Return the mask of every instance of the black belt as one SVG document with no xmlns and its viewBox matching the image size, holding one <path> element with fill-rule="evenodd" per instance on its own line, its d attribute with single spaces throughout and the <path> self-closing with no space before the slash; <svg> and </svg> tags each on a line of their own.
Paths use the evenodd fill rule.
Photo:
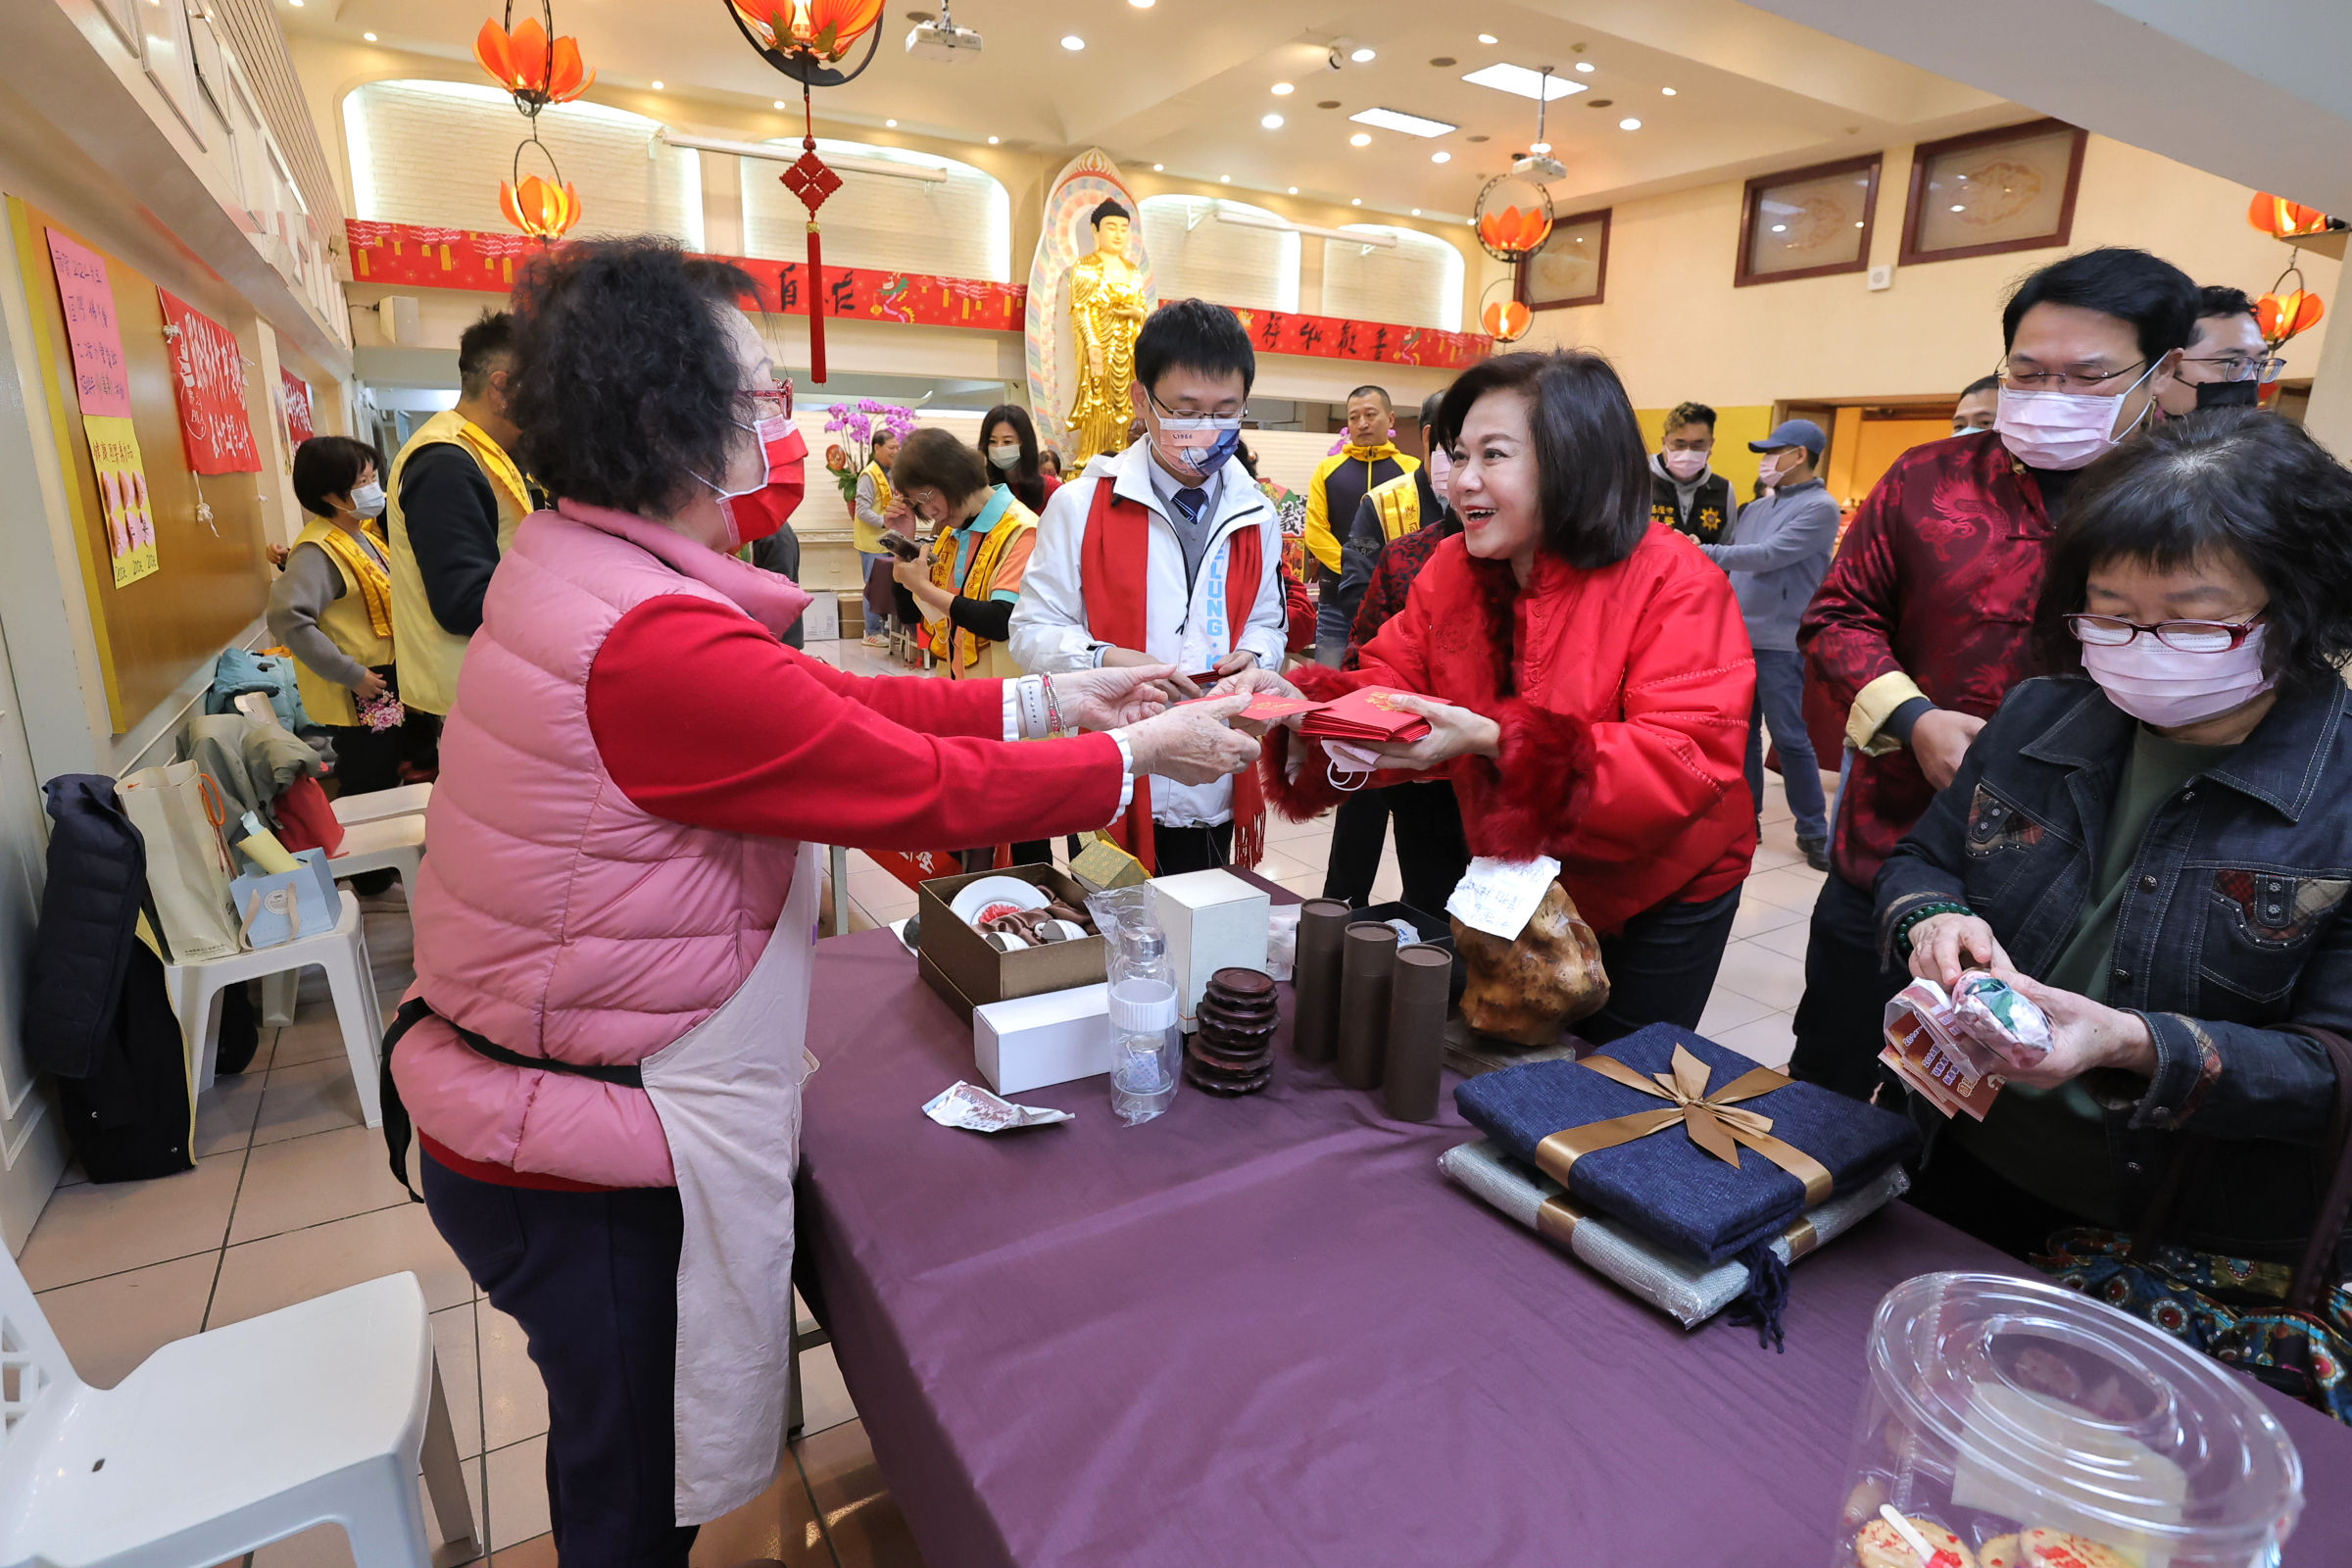
<svg viewBox="0 0 2352 1568">
<path fill-rule="evenodd" d="M 423 1201 L 408 1182 L 407 1165 L 414 1126 L 400 1098 L 392 1071 L 394 1049 L 410 1029 L 427 1016 L 438 1016 L 421 997 L 404 1003 L 384 1035 L 380 1052 L 379 1096 L 384 1135 L 392 1171 L 415 1201 Z M 618 1086 L 643 1089 L 644 1082 L 640 1066 L 581 1064 L 514 1052 L 443 1017 L 458 1039 L 476 1054 L 501 1064 L 584 1078 Z"/>
</svg>

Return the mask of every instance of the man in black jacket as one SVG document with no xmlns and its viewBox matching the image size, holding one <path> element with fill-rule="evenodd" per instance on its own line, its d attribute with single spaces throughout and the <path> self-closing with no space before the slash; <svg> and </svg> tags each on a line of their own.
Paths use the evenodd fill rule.
<svg viewBox="0 0 2352 1568">
<path fill-rule="evenodd" d="M 1710 470 L 1709 462 L 1715 439 L 1716 412 L 1710 407 L 1692 401 L 1677 405 L 1667 416 L 1660 452 L 1650 459 L 1653 478 L 1652 517 L 1706 545 L 1719 544 L 1739 512 L 1728 480 Z"/>
</svg>

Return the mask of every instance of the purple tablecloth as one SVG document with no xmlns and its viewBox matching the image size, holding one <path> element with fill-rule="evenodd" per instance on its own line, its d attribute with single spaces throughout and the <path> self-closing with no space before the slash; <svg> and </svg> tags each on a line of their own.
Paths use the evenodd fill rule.
<svg viewBox="0 0 2352 1568">
<path fill-rule="evenodd" d="M 1186 1087 L 1167 1115 L 1137 1129 L 1119 1124 L 1101 1077 L 1017 1097 L 1077 1112 L 1076 1122 L 991 1138 L 931 1124 L 918 1107 L 957 1078 L 977 1078 L 969 1038 L 888 931 L 823 942 L 816 966 L 801 1202 L 803 1246 L 877 1459 L 932 1568 L 1207 1568 L 1211 1565 L 1537 1564 L 1821 1568 L 1827 1563 L 1864 1375 L 1862 1349 L 1876 1302 L 1899 1280 L 1937 1269 L 2014 1270 L 2003 1256 L 1900 1202 L 1794 1269 L 1786 1355 L 1760 1350 L 1754 1333 L 1720 1321 L 1690 1334 L 1455 1190 L 1437 1170 L 1438 1154 L 1472 1135 L 1447 1102 L 1440 1124 L 1400 1124 L 1288 1053 L 1287 1025 L 1270 1092 L 1230 1102 Z M 2352 1432 L 2286 1400 L 2273 1400 L 2304 1456 L 2308 1501 L 2289 1565 L 2352 1563 Z"/>
</svg>

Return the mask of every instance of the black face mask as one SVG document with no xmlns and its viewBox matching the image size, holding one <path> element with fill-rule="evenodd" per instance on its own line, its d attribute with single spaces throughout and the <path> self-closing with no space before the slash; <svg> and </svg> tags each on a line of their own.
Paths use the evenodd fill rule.
<svg viewBox="0 0 2352 1568">
<path fill-rule="evenodd" d="M 2259 402 L 2260 385 L 2255 380 L 2198 383 L 2196 390 L 2196 406 L 2198 410 L 2232 407 L 2256 407 Z"/>
</svg>

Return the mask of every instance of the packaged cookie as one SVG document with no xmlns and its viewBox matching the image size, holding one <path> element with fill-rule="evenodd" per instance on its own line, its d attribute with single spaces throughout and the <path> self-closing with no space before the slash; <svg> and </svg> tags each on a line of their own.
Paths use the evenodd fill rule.
<svg viewBox="0 0 2352 1568">
<path fill-rule="evenodd" d="M 2046 1528 L 2034 1528 L 2021 1532 L 2022 1568 L 2141 1568 L 2136 1560 L 2111 1547 L 2077 1535 Z"/>
<path fill-rule="evenodd" d="M 1981 1568 L 2027 1568 L 2020 1538 L 2016 1532 L 1995 1537 L 1983 1543 L 1977 1550 Z"/>
<path fill-rule="evenodd" d="M 1915 1544 L 1893 1521 L 1883 1517 L 1870 1520 L 1855 1537 L 1856 1568 L 1979 1568 L 1978 1561 L 1956 1534 L 1923 1517 L 1904 1515 L 1905 1522 L 1918 1539 Z M 1917 1547 L 1922 1543 L 1929 1548 L 1929 1555 L 1924 1561 Z"/>
</svg>

